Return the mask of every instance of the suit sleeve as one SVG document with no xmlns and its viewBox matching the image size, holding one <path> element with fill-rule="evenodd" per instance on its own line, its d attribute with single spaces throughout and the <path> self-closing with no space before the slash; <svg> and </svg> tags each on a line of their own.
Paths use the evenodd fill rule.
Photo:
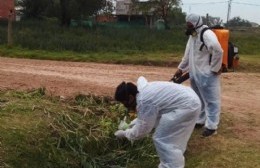
<svg viewBox="0 0 260 168">
<path fill-rule="evenodd" d="M 190 48 L 191 37 L 189 37 L 189 39 L 186 45 L 186 46 L 185 50 L 184 55 L 181 62 L 178 67 L 180 69 L 184 72 L 188 71 L 189 60 L 189 56 Z"/>
<path fill-rule="evenodd" d="M 148 133 L 152 132 L 151 131 L 155 126 L 156 120 L 157 122 L 158 113 L 158 109 L 156 106 L 149 104 L 142 104 L 142 103 L 137 107 L 138 113 L 138 115 L 137 120 L 135 126 L 130 129 L 127 129 L 125 132 L 125 137 L 129 140 L 136 140 L 145 137 Z"/>
<path fill-rule="evenodd" d="M 205 31 L 203 37 L 205 45 L 208 47 L 208 51 L 212 54 L 211 61 L 211 71 L 216 72 L 218 72 L 220 69 L 222 65 L 223 50 L 217 38 L 217 37 L 213 31 Z"/>
</svg>

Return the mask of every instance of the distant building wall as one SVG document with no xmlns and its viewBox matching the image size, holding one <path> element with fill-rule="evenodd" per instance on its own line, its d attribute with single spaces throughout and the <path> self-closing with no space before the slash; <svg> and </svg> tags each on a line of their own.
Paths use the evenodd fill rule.
<svg viewBox="0 0 260 168">
<path fill-rule="evenodd" d="M 252 27 L 259 27 L 259 24 L 252 22 L 250 23 Z"/>
<path fill-rule="evenodd" d="M 14 13 L 15 12 L 14 9 L 14 0 L 0 0 L 0 19 L 8 19 L 9 13 L 10 15 L 10 11 L 11 9 Z M 13 17 L 14 19 L 14 14 Z"/>
<path fill-rule="evenodd" d="M 116 3 L 116 13 L 114 14 L 119 15 L 144 15 L 143 11 L 136 9 L 135 9 L 134 5 L 133 5 L 131 0 L 117 0 Z M 153 13 L 155 9 L 153 8 L 151 8 L 148 12 L 147 10 L 145 15 L 153 15 Z M 143 4 L 148 2 L 139 2 L 139 4 Z M 135 5 L 138 6 L 138 4 Z"/>
<path fill-rule="evenodd" d="M 117 20 L 117 18 L 111 15 L 100 15 L 96 16 L 96 21 L 99 22 L 116 22 Z"/>
<path fill-rule="evenodd" d="M 132 4 L 131 0 L 118 0 L 116 3 L 116 15 L 128 15 L 130 11 L 130 5 Z"/>
</svg>

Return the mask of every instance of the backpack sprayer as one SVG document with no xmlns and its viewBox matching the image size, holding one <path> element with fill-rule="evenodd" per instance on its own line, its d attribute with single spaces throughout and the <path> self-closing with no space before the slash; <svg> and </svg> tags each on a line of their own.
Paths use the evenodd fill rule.
<svg viewBox="0 0 260 168">
<path fill-rule="evenodd" d="M 222 28 L 224 27 L 217 26 L 213 26 L 215 27 L 205 28 L 203 29 L 200 34 L 200 40 L 202 43 L 202 44 L 199 49 L 201 51 L 204 47 L 208 48 L 207 47 L 204 42 L 203 36 L 204 32 L 210 29 L 215 33 L 222 48 L 224 52 L 223 55 L 221 72 L 227 72 L 228 70 L 228 68 L 233 68 L 233 72 L 238 65 L 239 58 L 238 53 L 238 49 L 235 45 L 230 42 L 229 41 L 229 30 Z M 179 84 L 185 81 L 190 77 L 188 72 L 187 72 L 178 77 L 174 77 L 169 81 L 172 81 Z M 211 62 L 211 58 L 212 56 L 210 54 L 209 63 Z"/>
<path fill-rule="evenodd" d="M 188 72 L 187 72 L 183 74 L 179 77 L 178 78 L 174 76 L 170 81 L 173 81 L 175 83 L 180 84 L 188 79 L 190 78 L 188 77 L 190 77 Z"/>
</svg>

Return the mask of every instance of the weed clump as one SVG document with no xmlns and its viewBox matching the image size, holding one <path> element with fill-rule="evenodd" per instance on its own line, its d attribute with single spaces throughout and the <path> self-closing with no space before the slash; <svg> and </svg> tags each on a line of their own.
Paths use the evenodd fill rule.
<svg viewBox="0 0 260 168">
<path fill-rule="evenodd" d="M 141 158 L 152 159 L 156 157 L 153 144 L 150 138 L 147 138 L 143 140 L 137 141 L 133 144 L 125 139 L 118 139 L 114 136 L 114 132 L 117 130 L 120 120 L 124 117 L 126 109 L 120 104 L 109 101 L 109 98 L 96 97 L 92 95 L 77 95 L 74 100 L 70 104 L 69 109 L 77 112 L 68 111 L 64 110 L 56 114 L 49 126 L 52 133 L 52 138 L 54 138 L 56 143 L 54 145 L 57 150 L 63 150 L 70 151 L 73 156 L 77 158 L 81 166 L 86 168 L 93 167 L 102 167 L 121 166 L 125 167 L 129 164 L 131 165 Z"/>
</svg>

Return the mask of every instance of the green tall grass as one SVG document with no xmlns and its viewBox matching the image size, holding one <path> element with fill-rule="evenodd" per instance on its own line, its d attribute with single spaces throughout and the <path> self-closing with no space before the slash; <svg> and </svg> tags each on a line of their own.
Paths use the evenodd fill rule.
<svg viewBox="0 0 260 168">
<path fill-rule="evenodd" d="M 103 52 L 126 53 L 132 53 L 153 52 L 158 51 L 162 52 L 183 53 L 186 44 L 187 38 L 184 34 L 184 27 L 180 26 L 177 26 L 170 30 L 165 30 L 159 31 L 155 29 L 150 29 L 144 26 L 135 26 L 121 27 L 111 24 L 108 26 L 95 26 L 92 28 L 77 27 L 66 28 L 60 27 L 57 21 L 53 20 L 41 21 L 35 20 L 33 21 L 28 21 L 14 22 L 14 34 L 14 46 L 19 46 L 23 48 L 34 50 L 63 51 L 73 51 L 86 53 L 87 52 Z M 234 42 L 239 48 L 241 54 L 256 54 L 260 53 L 259 42 L 260 44 L 260 31 L 258 27 L 254 29 L 236 30 L 230 30 L 230 41 Z M 6 36 L 7 23 L 3 21 L 0 24 L 0 44 L 6 44 Z"/>
<path fill-rule="evenodd" d="M 160 31 L 142 26 L 134 26 L 122 27 L 110 25 L 108 26 L 96 26 L 92 28 L 76 27 L 66 28 L 60 27 L 54 19 L 49 21 L 23 21 L 14 23 L 14 44 L 11 48 L 6 46 L 6 22 L 0 22 L 0 56 L 27 58 L 56 60 L 79 61 L 86 61 L 108 63 L 133 64 L 169 66 L 177 66 L 183 55 L 187 39 L 184 33 L 184 29 L 179 26 L 170 30 L 164 30 Z M 250 29 L 236 30 L 230 29 L 230 41 L 234 43 L 239 49 L 239 53 L 241 58 L 241 63 L 239 69 L 260 72 L 258 61 L 260 58 L 260 50 L 259 46 L 260 42 L 260 28 L 252 28 Z M 255 61 L 249 61 L 252 57 Z"/>
<path fill-rule="evenodd" d="M 230 41 L 232 41 L 239 49 L 239 53 L 244 55 L 260 55 L 260 28 L 247 28 L 249 29 L 237 30 L 231 30 L 230 33 Z"/>
<path fill-rule="evenodd" d="M 91 29 L 89 28 L 62 28 L 56 23 L 51 22 L 27 21 L 22 22 L 15 22 L 14 27 L 14 36 L 15 46 L 18 46 L 29 49 L 60 51 L 94 52 L 146 52 L 163 51 L 180 52 L 184 50 L 186 39 L 180 29 L 164 31 L 158 31 L 154 29 L 150 29 L 145 27 L 141 27 L 117 28 L 109 26 L 106 27 L 102 26 L 97 26 Z M 0 36 L 5 37 L 6 35 L 6 24 L 1 24 Z M 3 40 L 0 44 L 4 44 L 7 40 Z"/>
<path fill-rule="evenodd" d="M 1 111 L 0 116 L 1 125 L 0 127 L 2 150 L 6 154 L 0 155 L 0 159 L 4 162 L 0 162 L 0 166 L 21 167 L 63 167 L 102 168 L 115 166 L 120 167 L 124 167 L 129 164 L 139 164 L 134 161 L 151 160 L 150 164 L 157 162 L 157 158 L 151 139 L 147 138 L 143 140 L 132 143 L 126 140 L 117 139 L 114 135 L 120 120 L 125 114 L 125 110 L 121 105 L 113 103 L 109 98 L 100 98 L 91 96 L 77 95 L 74 99 L 62 100 L 58 98 L 45 96 L 45 89 L 40 88 L 29 92 L 0 92 L 0 107 Z"/>
<path fill-rule="evenodd" d="M 106 168 L 111 167 L 118 168 L 122 167 L 135 168 L 155 168 L 159 165 L 159 160 L 150 136 L 132 143 L 124 139 L 117 139 L 114 135 L 120 120 L 125 114 L 125 110 L 122 105 L 114 103 L 111 98 L 80 95 L 70 99 L 62 99 L 58 97 L 48 97 L 45 93 L 45 88 L 38 89 L 26 92 L 10 91 L 0 91 L 0 167 L 28 168 L 35 167 L 62 167 L 85 168 Z M 193 134 L 189 142 L 187 150 L 185 154 L 187 168 L 234 168 L 239 167 L 254 168 L 260 166 L 259 158 L 260 154 L 259 143 L 253 139 L 247 140 L 242 137 L 235 134 L 232 129 L 235 122 L 252 124 L 258 128 L 259 123 L 255 120 L 256 116 L 252 115 L 247 119 L 240 118 L 224 111 L 222 115 L 220 127 L 218 131 L 219 135 L 209 138 L 202 139 L 200 136 L 201 130 L 194 130 Z"/>
</svg>

